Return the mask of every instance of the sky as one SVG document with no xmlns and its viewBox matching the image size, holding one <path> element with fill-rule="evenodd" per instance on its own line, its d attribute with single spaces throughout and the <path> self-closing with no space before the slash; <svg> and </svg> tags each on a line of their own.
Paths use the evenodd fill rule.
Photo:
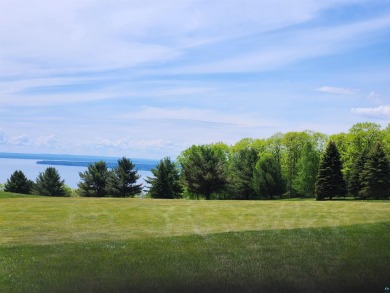
<svg viewBox="0 0 390 293">
<path fill-rule="evenodd" d="M 0 0 L 0 152 L 48 153 L 117 156 L 159 159 L 168 156 L 174 158 L 190 145 L 222 142 L 233 144 L 243 138 L 266 138 L 278 132 L 311 130 L 329 134 L 345 132 L 355 123 L 368 121 L 387 126 L 390 121 L 390 0 L 168 0 L 66 0 Z"/>
</svg>

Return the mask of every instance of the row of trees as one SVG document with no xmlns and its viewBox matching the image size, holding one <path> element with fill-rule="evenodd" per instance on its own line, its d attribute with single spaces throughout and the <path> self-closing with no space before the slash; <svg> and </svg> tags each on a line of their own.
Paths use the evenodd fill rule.
<svg viewBox="0 0 390 293">
<path fill-rule="evenodd" d="M 254 139 L 246 138 L 231 146 L 221 143 L 206 145 L 195 145 L 183 151 L 174 163 L 170 158 L 164 158 L 152 171 L 152 176 L 147 178 L 149 196 L 155 198 L 174 198 L 237 199 L 254 199 L 282 197 L 316 197 L 322 199 L 348 195 L 364 198 L 384 198 L 389 196 L 390 184 L 389 160 L 390 156 L 390 125 L 382 131 L 380 125 L 373 123 L 357 123 L 346 133 L 337 134 L 329 137 L 321 133 L 309 131 L 299 132 L 278 133 L 267 139 Z M 130 159 L 122 158 L 115 169 L 109 170 L 104 162 L 98 162 L 90 165 L 87 171 L 80 173 L 79 193 L 83 196 L 103 196 L 132 197 L 142 192 L 142 185 L 135 183 L 139 177 Z M 34 186 L 37 191 L 38 181 L 42 181 L 49 169 L 39 175 Z M 55 177 L 51 169 L 51 177 Z"/>
<path fill-rule="evenodd" d="M 128 159 L 124 157 L 118 161 L 118 166 L 109 171 L 106 163 L 102 161 L 89 165 L 87 171 L 78 173 L 82 181 L 78 184 L 79 190 L 79 195 L 87 197 L 101 197 L 109 195 L 115 197 L 134 197 L 142 192 L 142 184 L 137 184 L 137 181 L 140 177 L 134 169 L 135 165 Z M 34 182 L 26 178 L 22 171 L 15 171 L 7 181 L 4 187 L 4 191 L 28 194 L 35 194 L 49 196 L 69 196 L 71 191 L 64 183 L 55 167 L 48 167 L 45 171 L 40 173 Z"/>
</svg>

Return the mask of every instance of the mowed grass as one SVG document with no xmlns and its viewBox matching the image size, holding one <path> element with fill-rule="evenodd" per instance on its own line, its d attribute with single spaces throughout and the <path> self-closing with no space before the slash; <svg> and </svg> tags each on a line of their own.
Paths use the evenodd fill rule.
<svg viewBox="0 0 390 293">
<path fill-rule="evenodd" d="M 260 292 L 382 292 L 390 282 L 390 202 L 333 201 L 319 202 L 312 200 L 282 201 L 199 201 L 177 200 L 22 197 L 0 192 L 0 292 Z"/>
</svg>

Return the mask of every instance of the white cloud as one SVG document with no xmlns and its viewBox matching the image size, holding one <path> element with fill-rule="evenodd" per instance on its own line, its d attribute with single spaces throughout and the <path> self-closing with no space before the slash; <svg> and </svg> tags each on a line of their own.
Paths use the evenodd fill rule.
<svg viewBox="0 0 390 293">
<path fill-rule="evenodd" d="M 346 88 L 338 87 L 326 86 L 324 86 L 317 89 L 317 91 L 318 91 L 331 94 L 345 95 L 349 95 L 355 93 L 355 90 L 350 89 Z"/>
<path fill-rule="evenodd" d="M 351 109 L 352 113 L 363 116 L 371 118 L 382 119 L 390 119 L 390 105 L 383 105 L 381 106 L 380 106 L 372 108 L 353 108 Z"/>
</svg>

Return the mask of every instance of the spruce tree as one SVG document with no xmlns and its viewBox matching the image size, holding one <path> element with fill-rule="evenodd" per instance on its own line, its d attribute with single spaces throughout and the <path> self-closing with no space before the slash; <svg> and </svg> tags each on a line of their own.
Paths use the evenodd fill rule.
<svg viewBox="0 0 390 293">
<path fill-rule="evenodd" d="M 350 174 L 348 184 L 348 190 L 349 194 L 355 197 L 358 197 L 362 187 L 361 184 L 361 179 L 360 179 L 362 171 L 363 171 L 367 156 L 367 152 L 362 152 L 359 156 L 354 164 L 353 164 L 349 174 Z"/>
<path fill-rule="evenodd" d="M 332 141 L 330 141 L 326 149 L 324 154 L 321 159 L 316 184 L 316 192 L 315 190 L 317 200 L 322 200 L 326 198 L 332 199 L 335 196 L 345 196 L 346 192 L 346 187 L 341 170 L 342 170 L 342 164 L 340 159 L 340 155 L 337 148 L 335 143 Z"/>
<path fill-rule="evenodd" d="M 22 171 L 18 170 L 17 169 L 10 177 L 7 181 L 4 186 L 4 191 L 9 192 L 11 192 L 23 194 L 30 194 L 34 183 L 26 177 Z"/>
<path fill-rule="evenodd" d="M 48 167 L 44 172 L 39 173 L 34 186 L 34 190 L 36 194 L 47 196 L 65 196 L 66 194 L 64 183 L 64 180 L 62 180 L 56 168 L 52 167 Z"/>
<path fill-rule="evenodd" d="M 149 195 L 153 198 L 164 198 L 166 199 L 181 198 L 182 188 L 180 181 L 179 171 L 174 162 L 168 157 L 160 161 L 156 168 L 150 169 L 154 177 L 147 177 L 146 182 L 150 185 L 149 190 Z"/>
<path fill-rule="evenodd" d="M 364 198 L 385 198 L 389 196 L 390 184 L 390 171 L 389 162 L 383 150 L 382 143 L 378 142 L 371 151 L 368 155 L 362 171 L 360 177 L 361 191 L 360 189 L 359 195 Z"/>
<path fill-rule="evenodd" d="M 137 174 L 137 170 L 135 170 L 135 166 L 130 159 L 124 157 L 118 161 L 118 165 L 112 171 L 110 179 L 111 192 L 113 197 L 134 197 L 142 192 L 142 184 L 137 184 L 137 180 L 141 177 Z"/>
</svg>

